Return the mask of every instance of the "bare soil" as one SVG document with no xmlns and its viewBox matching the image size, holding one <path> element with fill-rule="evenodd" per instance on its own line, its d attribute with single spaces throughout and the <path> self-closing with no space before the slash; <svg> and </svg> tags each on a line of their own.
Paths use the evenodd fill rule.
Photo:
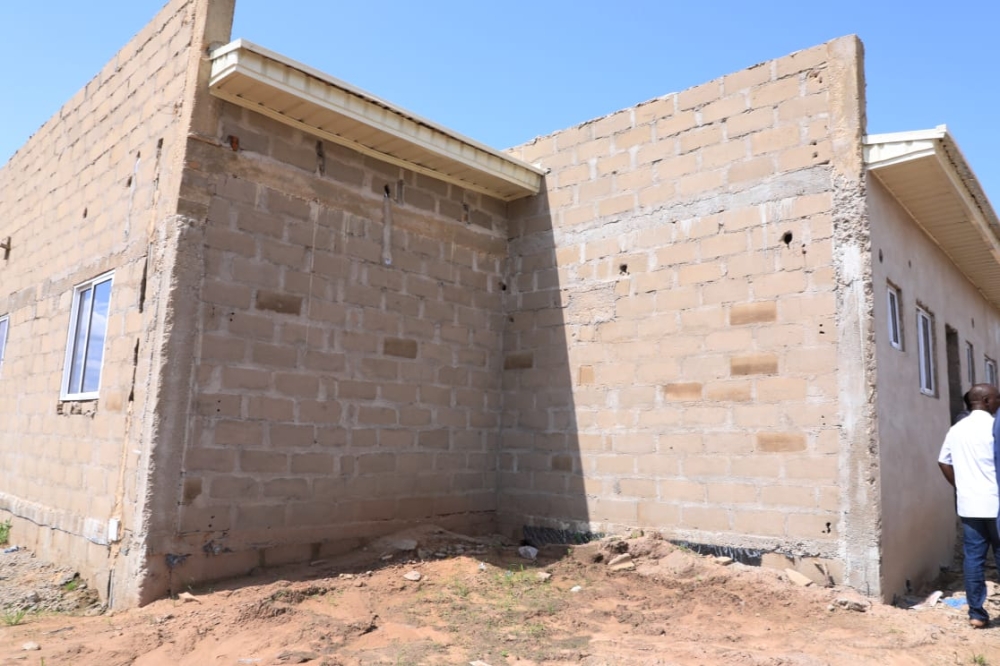
<svg viewBox="0 0 1000 666">
<path fill-rule="evenodd" d="M 538 666 L 551 664 L 688 666 L 710 664 L 761 666 L 968 664 L 1000 666 L 1000 627 L 976 631 L 967 626 L 966 611 L 943 603 L 919 611 L 868 603 L 850 590 L 796 585 L 782 572 L 719 562 L 650 537 L 603 541 L 579 547 L 545 547 L 532 562 L 498 539 L 473 539 L 430 527 L 384 538 L 344 557 L 300 566 L 270 569 L 203 589 L 188 590 L 140 609 L 96 615 L 93 595 L 67 581 L 67 572 L 22 561 L 30 555 L 0 555 L 0 664 L 43 666 L 261 665 L 363 666 L 417 664 L 456 664 Z M 66 604 L 28 612 L 14 624 L 26 598 L 48 598 L 55 588 Z M 618 568 L 607 563 L 628 554 Z M 991 605 L 1000 610 L 1000 594 Z M 76 604 L 75 615 L 64 607 Z"/>
</svg>

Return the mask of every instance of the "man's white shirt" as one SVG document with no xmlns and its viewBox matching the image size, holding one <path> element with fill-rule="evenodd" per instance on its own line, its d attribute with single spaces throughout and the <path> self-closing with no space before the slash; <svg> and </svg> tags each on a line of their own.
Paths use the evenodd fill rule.
<svg viewBox="0 0 1000 666">
<path fill-rule="evenodd" d="M 946 436 L 939 457 L 939 462 L 953 466 L 957 493 L 957 511 L 959 516 L 967 518 L 996 518 L 1000 512 L 1000 499 L 994 461 L 993 436 L 994 418 L 986 411 L 974 410 L 966 417 L 951 427 Z"/>
</svg>

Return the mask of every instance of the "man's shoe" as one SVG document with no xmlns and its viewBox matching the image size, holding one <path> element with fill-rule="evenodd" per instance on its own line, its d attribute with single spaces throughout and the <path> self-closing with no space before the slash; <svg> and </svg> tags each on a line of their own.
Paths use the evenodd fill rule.
<svg viewBox="0 0 1000 666">
<path fill-rule="evenodd" d="M 976 619 L 970 619 L 969 622 L 970 626 L 975 629 L 981 629 L 986 628 L 988 623 L 986 620 Z"/>
</svg>

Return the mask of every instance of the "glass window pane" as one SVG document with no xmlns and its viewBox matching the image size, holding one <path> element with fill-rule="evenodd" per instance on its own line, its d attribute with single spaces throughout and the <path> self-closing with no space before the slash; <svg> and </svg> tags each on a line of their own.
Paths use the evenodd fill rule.
<svg viewBox="0 0 1000 666">
<path fill-rule="evenodd" d="M 2 369 L 3 361 L 5 353 L 5 349 L 9 322 L 9 319 L 5 318 L 0 320 L 0 369 Z"/>
<path fill-rule="evenodd" d="M 82 392 L 93 392 L 98 391 L 104 351 L 106 334 L 111 285 L 111 281 L 107 280 L 94 286 L 93 304 L 89 334 L 86 349 L 82 387 Z"/>
<path fill-rule="evenodd" d="M 92 289 L 89 287 L 80 291 L 78 297 L 76 328 L 73 337 L 70 374 L 67 392 L 73 394 L 81 392 L 80 387 L 86 349 L 86 341 L 92 297 Z"/>
<path fill-rule="evenodd" d="M 891 288 L 888 293 L 889 315 L 890 340 L 893 345 L 899 345 L 898 315 L 898 305 L 896 293 Z"/>
<path fill-rule="evenodd" d="M 933 376 L 931 330 L 931 325 L 930 318 L 922 311 L 917 313 L 918 337 L 918 360 L 920 373 L 920 387 L 922 391 L 928 392 L 933 391 Z"/>
</svg>

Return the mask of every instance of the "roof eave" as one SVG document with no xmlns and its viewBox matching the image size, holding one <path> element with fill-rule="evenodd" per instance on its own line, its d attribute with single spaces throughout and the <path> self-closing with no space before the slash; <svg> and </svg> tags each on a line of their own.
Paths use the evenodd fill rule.
<svg viewBox="0 0 1000 666">
<path fill-rule="evenodd" d="M 891 182 L 895 168 L 903 168 L 929 158 L 938 168 L 925 170 L 940 184 L 944 186 L 961 205 L 966 221 L 974 227 L 983 244 L 979 252 L 990 255 L 996 268 L 1000 268 L 1000 221 L 974 173 L 968 164 L 946 126 L 942 125 L 932 130 L 871 135 L 864 138 L 864 156 L 867 169 L 884 184 L 899 202 L 966 276 L 995 306 L 1000 307 L 1000 286 L 968 271 L 962 258 L 968 252 L 956 246 L 948 234 L 943 231 L 948 226 L 917 211 L 920 207 L 917 201 L 908 200 L 908 196 L 898 187 L 894 189 Z M 986 254 L 977 254 L 976 258 L 986 261 Z"/>
<path fill-rule="evenodd" d="M 214 96 L 262 114 L 282 123 L 381 160 L 506 201 L 538 194 L 544 171 L 388 103 L 333 77 L 244 40 L 237 40 L 211 51 L 212 68 L 209 88 Z M 296 112 L 294 116 L 287 114 L 293 104 Z"/>
</svg>

